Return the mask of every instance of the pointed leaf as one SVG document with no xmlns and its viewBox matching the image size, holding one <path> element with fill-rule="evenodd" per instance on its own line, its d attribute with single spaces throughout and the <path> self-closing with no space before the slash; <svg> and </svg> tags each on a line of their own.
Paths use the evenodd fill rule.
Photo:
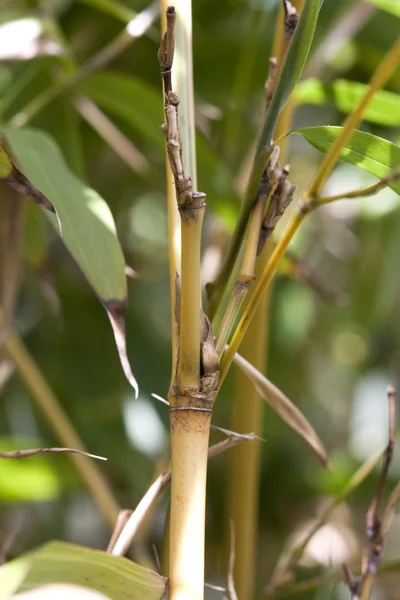
<svg viewBox="0 0 400 600">
<path fill-rule="evenodd" d="M 116 310 L 118 314 L 118 335 L 116 341 L 124 372 L 138 395 L 138 387 L 132 374 L 126 354 L 125 339 L 125 320 L 127 289 L 124 257 L 117 237 L 115 224 L 109 207 L 96 191 L 81 183 L 69 169 L 58 147 L 49 135 L 35 129 L 3 127 L 2 129 L 12 153 L 23 173 L 34 186 L 48 198 L 57 211 L 57 218 L 46 210 L 45 213 L 105 307 L 111 320 Z"/>
<path fill-rule="evenodd" d="M 60 542 L 51 542 L 24 556 L 0 567 L 0 600 L 5 600 L 11 598 L 16 594 L 55 584 L 68 584 L 88 590 L 100 592 L 105 595 L 99 597 L 114 600 L 160 600 L 164 593 L 166 585 L 165 578 L 125 558 L 113 556 L 104 552 Z"/>
<path fill-rule="evenodd" d="M 338 79 L 330 83 L 325 83 L 315 78 L 310 78 L 299 83 L 296 87 L 294 97 L 296 104 L 308 104 L 321 105 L 329 101 L 333 102 L 340 111 L 346 114 L 350 113 L 356 108 L 366 92 L 368 85 L 353 81 Z M 365 112 L 363 118 L 367 121 L 381 125 L 392 126 L 400 126 L 400 95 L 384 90 L 380 90 L 375 95 Z"/>
<path fill-rule="evenodd" d="M 367 2 L 376 6 L 376 7 L 386 11 L 398 17 L 400 17 L 400 0 L 367 0 Z"/>
<path fill-rule="evenodd" d="M 302 73 L 311 47 L 320 7 L 320 0 L 305 0 L 305 2 L 288 51 L 267 115 L 258 145 L 257 154 L 271 141 L 277 120 L 281 111 L 285 105 L 293 91 L 298 80 Z"/>
<path fill-rule="evenodd" d="M 394 170 L 400 168 L 400 147 L 380 137 L 361 131 L 357 130 L 343 148 L 340 157 L 343 161 L 356 165 L 381 179 L 387 176 Z M 313 146 L 322 152 L 326 152 L 334 141 L 341 133 L 343 128 L 330 126 L 325 126 L 321 127 L 313 127 L 298 129 L 291 132 L 301 135 Z M 389 187 L 400 195 L 400 180 L 398 179 L 388 183 Z"/>
<path fill-rule="evenodd" d="M 324 467 L 329 468 L 329 463 L 327 453 L 323 444 L 312 426 L 300 411 L 287 397 L 283 392 L 272 383 L 259 371 L 239 354 L 236 354 L 234 358 L 235 363 L 254 385 L 260 395 L 282 419 L 291 428 L 301 435 L 317 456 Z"/>
</svg>

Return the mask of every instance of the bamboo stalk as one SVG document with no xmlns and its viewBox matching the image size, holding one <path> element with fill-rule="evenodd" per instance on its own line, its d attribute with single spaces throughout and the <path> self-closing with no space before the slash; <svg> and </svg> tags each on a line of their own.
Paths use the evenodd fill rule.
<svg viewBox="0 0 400 600">
<path fill-rule="evenodd" d="M 234 524 L 235 536 L 235 567 L 234 576 L 236 589 L 239 600 L 248 600 L 254 596 L 258 531 L 259 481 L 261 454 L 262 450 L 261 445 L 254 445 L 250 448 L 233 448 L 229 463 L 229 487 L 228 496 L 229 500 L 228 513 Z M 239 370 L 235 375 L 235 394 L 231 424 L 233 431 L 254 431 L 257 435 L 262 435 L 263 402 L 253 385 Z M 267 355 L 270 293 L 268 289 L 264 294 L 257 312 L 242 344 L 242 354 L 258 369 L 264 372 Z M 270 244 L 267 243 L 259 260 L 266 260 L 270 252 Z"/>
<path fill-rule="evenodd" d="M 213 349 L 213 336 L 208 322 L 204 316 L 201 333 L 200 257 L 202 224 L 205 208 L 205 194 L 193 191 L 193 182 L 184 169 L 182 159 L 183 152 L 178 120 L 179 97 L 173 90 L 171 73 L 175 48 L 175 27 L 176 15 L 174 7 L 168 7 L 166 12 L 167 26 L 158 54 L 163 82 L 165 122 L 162 127 L 165 136 L 168 158 L 174 178 L 179 212 L 181 219 L 181 241 L 182 247 L 181 270 L 181 295 L 179 305 L 179 342 L 177 366 L 169 393 L 171 442 L 171 469 L 172 473 L 169 559 L 170 600 L 202 600 L 204 593 L 205 500 L 208 447 L 213 395 L 217 384 L 218 366 Z"/>
<path fill-rule="evenodd" d="M 32 394 L 33 398 L 50 425 L 52 430 L 60 441 L 63 446 L 86 452 L 85 447 L 49 385 L 35 362 L 28 352 L 20 338 L 14 333 L 7 333 L 4 342 L 4 347 L 7 353 L 14 363 L 20 376 Z M 119 506 L 111 490 L 100 472 L 96 467 L 91 459 L 84 455 L 70 454 L 69 458 L 74 463 L 90 493 L 112 529 L 114 527 L 119 511 Z M 2 312 L 0 312 L 0 323 L 3 318 Z"/>
</svg>

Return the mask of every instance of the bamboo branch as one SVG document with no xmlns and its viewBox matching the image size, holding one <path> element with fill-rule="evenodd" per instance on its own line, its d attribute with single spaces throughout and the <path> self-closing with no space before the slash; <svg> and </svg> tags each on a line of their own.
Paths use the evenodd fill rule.
<svg viewBox="0 0 400 600">
<path fill-rule="evenodd" d="M 336 195 L 315 198 L 315 207 L 317 207 L 325 205 L 341 199 L 357 199 L 374 195 L 396 180 L 400 178 L 400 171 L 394 171 L 376 183 L 364 188 L 341 193 Z"/>
<path fill-rule="evenodd" d="M 362 119 L 365 111 L 375 94 L 387 81 L 400 62 L 400 37 L 389 51 L 372 77 L 367 92 L 352 115 L 346 121 L 342 133 L 335 141 L 319 167 L 313 180 L 300 199 L 298 207 L 282 236 L 265 268 L 261 278 L 256 286 L 222 361 L 220 369 L 220 385 L 222 384 L 233 358 L 239 347 L 251 320 L 254 315 L 263 293 L 270 283 L 276 271 L 278 263 L 284 254 L 307 213 L 314 208 L 313 204 L 322 186 L 331 173 L 334 166 L 339 157 L 342 145 L 350 139 L 353 132 Z"/>
</svg>

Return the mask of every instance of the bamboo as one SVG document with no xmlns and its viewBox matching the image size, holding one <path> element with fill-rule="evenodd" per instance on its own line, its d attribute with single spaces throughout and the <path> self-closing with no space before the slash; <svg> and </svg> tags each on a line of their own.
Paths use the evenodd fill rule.
<svg viewBox="0 0 400 600">
<path fill-rule="evenodd" d="M 238 596 L 241 600 L 249 600 L 254 597 L 258 530 L 259 494 L 261 455 L 261 447 L 245 448 L 234 448 L 230 460 L 229 497 L 229 514 L 233 520 L 236 540 L 235 583 Z M 231 427 L 235 431 L 252 431 L 262 436 L 263 424 L 263 402 L 254 386 L 239 370 L 235 378 L 235 396 Z M 262 373 L 266 368 L 269 333 L 270 289 L 265 289 L 251 324 L 242 344 L 242 355 Z M 281 56 L 280 65 L 283 60 L 283 47 L 284 11 L 281 5 L 275 30 L 275 36 L 272 53 L 274 57 Z M 275 134 L 277 137 L 288 130 L 292 115 L 293 105 L 290 101 L 279 117 Z M 256 272 L 256 279 L 260 277 L 263 265 L 267 263 L 272 249 L 271 242 L 267 242 L 259 259 Z M 287 147 L 281 147 L 281 155 L 285 161 Z M 297 0 L 294 4 L 300 10 L 304 0 Z"/>
<path fill-rule="evenodd" d="M 307 213 L 315 207 L 319 192 L 332 171 L 340 155 L 342 146 L 350 139 L 354 130 L 362 120 L 365 111 L 375 94 L 388 80 L 400 62 L 400 36 L 388 52 L 372 77 L 367 91 L 356 109 L 345 122 L 342 133 L 334 142 L 321 163 L 311 183 L 300 199 L 298 209 L 294 214 L 265 268 L 261 278 L 256 286 L 229 346 L 225 354 L 221 365 L 219 385 L 221 386 L 235 354 L 238 350 L 251 320 L 256 311 L 264 290 L 270 283 L 276 271 L 279 261 L 284 254 Z"/>
<path fill-rule="evenodd" d="M 173 91 L 171 73 L 175 48 L 175 27 L 176 15 L 174 7 L 168 7 L 166 12 L 167 28 L 158 53 L 163 81 L 165 120 L 162 129 L 165 135 L 168 158 L 174 178 L 179 212 L 181 219 L 181 287 L 179 309 L 176 316 L 179 323 L 179 342 L 177 366 L 169 393 L 171 442 L 171 470 L 172 474 L 169 559 L 170 600 L 202 600 L 204 593 L 205 503 L 206 499 L 206 477 L 212 398 L 217 384 L 218 366 L 213 349 L 213 337 L 207 319 L 200 332 L 201 312 L 200 271 L 201 234 L 205 205 L 205 194 L 193 191 L 193 180 L 187 175 L 182 162 L 183 152 L 178 120 L 179 96 Z"/>
</svg>

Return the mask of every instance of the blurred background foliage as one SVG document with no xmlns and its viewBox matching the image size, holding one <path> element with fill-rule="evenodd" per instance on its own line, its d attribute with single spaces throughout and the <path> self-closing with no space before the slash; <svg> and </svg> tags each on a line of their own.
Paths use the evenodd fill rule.
<svg viewBox="0 0 400 600">
<path fill-rule="evenodd" d="M 170 378 L 170 330 L 164 142 L 161 131 L 162 101 L 157 54 L 160 27 L 158 17 L 148 31 L 99 72 L 86 76 L 35 115 L 29 124 L 49 132 L 56 139 L 72 170 L 104 196 L 114 215 L 127 262 L 138 274 L 129 284 L 128 352 L 141 392 L 137 402 L 123 376 L 105 312 L 42 214 L 23 200 L 24 216 L 19 247 L 19 287 L 14 322 L 90 451 L 109 458 L 101 467 L 123 507 L 134 507 L 168 457 L 168 415 L 166 407 L 150 397 L 153 392 L 166 397 Z M 280 272 L 273 289 L 268 376 L 300 406 L 329 448 L 334 472 L 325 474 L 302 442 L 269 408 L 265 408 L 258 561 L 260 591 L 289 535 L 299 535 L 332 496 L 339 492 L 362 461 L 385 445 L 387 426 L 385 390 L 389 381 L 399 388 L 400 284 L 398 277 L 400 198 L 388 188 L 371 199 L 338 202 L 311 215 L 295 240 L 291 250 L 328 294 L 328 300 L 305 283 Z M 208 194 L 208 210 L 204 236 L 204 279 L 211 280 L 235 218 L 249 154 L 258 126 L 277 7 L 276 0 L 203 0 L 193 3 L 195 80 L 199 187 Z M 0 114 L 3 122 L 9 121 L 34 99 L 67 76 L 119 34 L 127 20 L 148 6 L 144 1 L 126 0 L 119 15 L 108 14 L 100 0 L 0 0 Z M 26 460 L 0 463 L 0 527 L 2 538 L 17 530 L 12 550 L 14 555 L 54 537 L 104 549 L 109 533 L 66 456 L 42 456 Z M 311 75 L 328 83 L 337 78 L 366 82 L 398 33 L 400 20 L 365 3 L 326 0 L 321 11 L 313 53 L 305 78 Z M 359 487 L 308 549 L 297 576 L 305 578 L 357 556 L 364 529 L 364 516 L 376 486 L 377 472 Z M 0 407 L 0 447 L 6 449 L 55 444 L 55 439 L 24 386 L 2 357 L 2 393 Z M 208 486 L 207 580 L 216 583 L 226 576 L 225 534 L 228 522 L 226 491 L 227 455 L 210 463 Z M 296 136 L 290 139 L 291 178 L 301 191 L 322 156 Z M 133 549 L 135 558 L 153 565 L 152 541 L 161 553 L 167 500 L 166 496 Z M 116 140 L 111 146 L 78 110 L 83 96 L 94 102 L 129 141 L 129 149 Z M 296 127 L 342 123 L 343 116 L 330 98 L 322 106 L 298 105 L 295 116 Z M 374 179 L 359 169 L 340 163 L 326 189 L 331 194 L 365 185 Z M 215 410 L 214 423 L 229 428 L 232 380 L 228 378 Z M 9 249 L 4 231 L 8 191 L 2 186 L 2 296 L 6 296 Z M 295 596 L 320 600 L 349 597 L 340 584 L 330 585 Z M 375 599 L 397 599 L 398 574 L 381 578 Z M 400 559 L 400 517 L 395 517 L 384 559 Z M 363 128 L 399 144 L 400 128 L 364 123 Z M 347 33 L 335 27 L 358 5 Z M 387 88 L 400 94 L 400 70 Z M 400 462 L 396 459 L 391 471 L 392 484 L 400 475 Z M 327 34 L 336 30 L 328 48 Z"/>
</svg>

